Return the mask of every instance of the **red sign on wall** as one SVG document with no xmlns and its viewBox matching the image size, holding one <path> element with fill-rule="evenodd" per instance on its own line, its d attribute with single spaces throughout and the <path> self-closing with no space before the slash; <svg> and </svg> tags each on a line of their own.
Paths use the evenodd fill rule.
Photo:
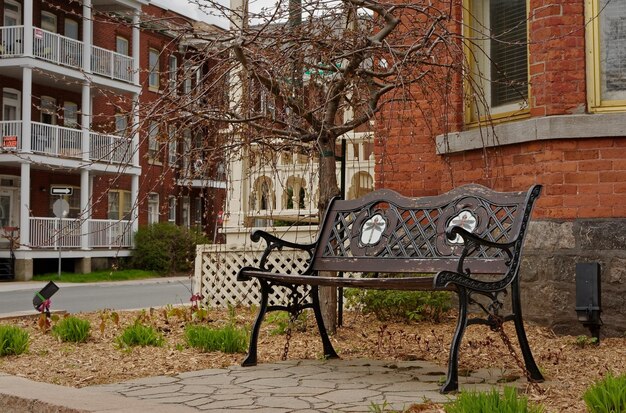
<svg viewBox="0 0 626 413">
<path fill-rule="evenodd" d="M 17 148 L 17 143 L 18 139 L 17 136 L 11 135 L 9 136 L 3 136 L 2 139 L 2 146 L 5 148 Z"/>
</svg>

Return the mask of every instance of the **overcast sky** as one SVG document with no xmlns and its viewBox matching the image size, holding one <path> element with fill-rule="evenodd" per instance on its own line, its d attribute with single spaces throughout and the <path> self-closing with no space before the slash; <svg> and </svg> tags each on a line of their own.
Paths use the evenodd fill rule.
<svg viewBox="0 0 626 413">
<path fill-rule="evenodd" d="M 214 15 L 210 15 L 198 8 L 196 3 L 205 4 L 210 4 L 204 0 L 198 0 L 194 1 L 186 0 L 151 0 L 151 3 L 160 7 L 171 10 L 191 18 L 195 20 L 204 21 L 208 23 L 217 25 L 221 27 L 228 27 L 228 20 L 221 16 L 219 12 Z M 266 7 L 270 5 L 275 4 L 275 0 L 249 0 L 249 8 L 251 12 L 259 11 L 264 6 Z M 231 0 L 214 0 L 227 6 L 228 6 Z"/>
</svg>

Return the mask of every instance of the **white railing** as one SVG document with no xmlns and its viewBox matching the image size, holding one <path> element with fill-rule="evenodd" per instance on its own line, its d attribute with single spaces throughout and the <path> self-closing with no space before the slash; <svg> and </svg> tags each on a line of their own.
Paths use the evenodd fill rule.
<svg viewBox="0 0 626 413">
<path fill-rule="evenodd" d="M 76 68 L 82 68 L 82 51 L 83 43 L 79 41 L 54 33 L 38 28 L 33 28 L 33 55 L 38 58 L 58 64 Z"/>
<path fill-rule="evenodd" d="M 35 27 L 33 31 L 33 45 L 32 56 L 57 64 L 78 69 L 83 69 L 83 42 Z M 92 46 L 92 54 L 90 68 L 92 72 L 113 79 L 133 83 L 133 58 L 119 53 L 96 46 Z M 0 30 L 0 58 L 21 56 L 25 55 L 24 44 L 24 26 L 2 26 Z"/>
<path fill-rule="evenodd" d="M 127 82 L 132 82 L 133 78 L 133 58 L 122 54 L 118 53 L 96 46 L 92 46 L 92 55 L 91 68 L 92 72 L 114 79 L 121 80 Z"/>
<path fill-rule="evenodd" d="M 81 247 L 81 219 L 63 218 L 30 217 L 30 239 L 32 248 L 77 248 Z M 88 247 L 93 248 L 112 248 L 116 247 L 127 248 L 132 247 L 132 231 L 130 221 L 124 220 L 103 220 L 91 219 L 86 222 L 88 226 Z"/>
<path fill-rule="evenodd" d="M 21 147 L 22 125 L 22 121 L 0 121 L 0 145 L 2 149 L 7 150 L 19 150 Z"/>
<path fill-rule="evenodd" d="M 55 248 L 59 247 L 66 248 L 75 247 L 80 247 L 80 231 L 81 221 L 77 219 L 57 218 L 30 217 L 30 236 L 31 246 L 35 248 Z"/>
<path fill-rule="evenodd" d="M 23 55 L 24 51 L 23 41 L 24 35 L 24 26 L 8 26 L 0 28 L 0 57 L 11 57 Z"/>
<path fill-rule="evenodd" d="M 49 155 L 62 156 L 74 158 L 82 158 L 82 134 L 81 130 L 71 128 L 63 127 L 36 122 L 32 122 L 31 130 L 32 130 L 31 148 L 33 152 Z"/>
<path fill-rule="evenodd" d="M 90 135 L 90 159 L 97 162 L 101 162 L 120 163 L 124 164 L 130 162 L 132 158 L 132 140 L 122 137 L 91 132 Z"/>
<path fill-rule="evenodd" d="M 99 220 L 93 219 L 88 221 L 89 227 L 89 247 L 106 247 L 110 248 L 119 247 L 132 247 L 132 227 L 130 221 L 126 220 Z"/>
</svg>

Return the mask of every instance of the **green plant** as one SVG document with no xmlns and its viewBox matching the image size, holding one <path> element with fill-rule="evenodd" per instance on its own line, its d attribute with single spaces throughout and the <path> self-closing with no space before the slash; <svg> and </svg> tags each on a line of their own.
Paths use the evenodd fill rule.
<svg viewBox="0 0 626 413">
<path fill-rule="evenodd" d="M 589 337 L 585 335 L 580 335 L 578 336 L 577 336 L 574 343 L 577 347 L 582 348 L 584 348 L 590 345 L 593 345 L 598 344 L 598 339 L 595 337 Z"/>
<path fill-rule="evenodd" d="M 449 292 L 417 291 L 369 290 L 357 289 L 345 289 L 344 294 L 347 306 L 355 308 L 359 308 L 365 313 L 374 313 L 379 320 L 415 321 L 428 320 L 430 321 L 439 322 L 444 314 L 452 308 Z"/>
<path fill-rule="evenodd" d="M 490 392 L 461 392 L 458 396 L 456 400 L 444 406 L 445 412 L 450 413 L 540 413 L 545 410 L 543 406 L 538 404 L 529 403 L 527 397 L 519 396 L 516 389 L 511 387 L 505 387 L 501 395 L 495 388 Z"/>
<path fill-rule="evenodd" d="M 52 327 L 52 334 L 64 342 L 85 342 L 89 337 L 91 325 L 89 321 L 73 316 L 69 316 L 60 320 L 57 324 Z"/>
<path fill-rule="evenodd" d="M 626 412 L 626 374 L 621 375 L 616 377 L 609 373 L 605 378 L 596 382 L 584 393 L 583 398 L 589 411 L 593 413 L 622 413 Z"/>
<path fill-rule="evenodd" d="M 248 344 L 248 334 L 245 329 L 237 327 L 231 323 L 221 328 L 210 328 L 205 326 L 193 325 L 187 326 L 185 330 L 185 336 L 187 344 L 191 347 L 197 348 L 204 352 L 219 351 L 226 353 L 242 353 L 246 351 Z"/>
<path fill-rule="evenodd" d="M 27 351 L 29 346 L 29 336 L 28 332 L 21 328 L 16 326 L 6 325 L 0 325 L 0 356 L 13 355 L 18 355 Z"/>
<path fill-rule="evenodd" d="M 208 239 L 198 231 L 168 223 L 158 223 L 139 228 L 135 236 L 135 244 L 131 264 L 134 268 L 156 271 L 161 273 L 182 272 L 191 270 L 195 257 L 195 248 L 197 244 L 208 243 Z"/>
<path fill-rule="evenodd" d="M 159 347 L 164 344 L 164 340 L 160 334 L 151 326 L 147 326 L 143 324 L 137 319 L 135 323 L 125 328 L 120 336 L 117 337 L 116 342 L 120 348 L 127 348 L 135 346 L 154 346 Z"/>
</svg>

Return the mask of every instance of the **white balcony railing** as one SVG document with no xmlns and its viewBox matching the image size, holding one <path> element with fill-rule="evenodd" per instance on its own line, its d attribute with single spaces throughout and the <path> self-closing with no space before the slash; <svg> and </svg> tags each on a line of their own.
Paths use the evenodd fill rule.
<svg viewBox="0 0 626 413">
<path fill-rule="evenodd" d="M 105 49 L 96 46 L 92 46 L 92 55 L 91 68 L 92 72 L 114 79 L 121 80 L 127 82 L 132 82 L 133 78 L 133 58 L 128 56 Z"/>
<path fill-rule="evenodd" d="M 0 121 L 0 145 L 1 149 L 6 150 L 13 150 L 18 151 L 21 149 L 22 121 Z"/>
<path fill-rule="evenodd" d="M 91 132 L 90 135 L 90 159 L 97 162 L 120 163 L 130 163 L 132 158 L 131 148 L 132 148 L 131 142 L 128 138 Z"/>
<path fill-rule="evenodd" d="M 30 239 L 32 248 L 77 248 L 81 247 L 81 219 L 61 218 L 30 217 Z M 89 248 L 128 248 L 132 246 L 132 234 L 130 221 L 122 220 L 90 220 L 85 221 L 88 226 L 88 242 L 87 244 Z"/>
<path fill-rule="evenodd" d="M 12 57 L 24 55 L 23 44 L 24 26 L 7 26 L 3 27 L 0 27 L 0 57 Z"/>
<path fill-rule="evenodd" d="M 48 156 L 83 159 L 83 149 L 82 130 L 35 122 L 31 122 L 31 148 L 32 152 Z M 94 162 L 126 164 L 130 163 L 132 159 L 132 142 L 129 138 L 90 132 L 90 150 L 89 159 Z M 22 147 L 22 121 L 0 121 L 0 149 L 20 151 Z"/>
<path fill-rule="evenodd" d="M 83 69 L 83 42 L 35 27 L 32 34 L 33 38 L 33 48 L 32 52 L 24 50 L 24 26 L 2 26 L 0 30 L 0 58 L 18 57 L 26 54 L 56 64 L 78 69 Z M 92 46 L 92 56 L 89 65 L 91 72 L 113 79 L 133 84 L 133 58 L 119 53 L 96 46 Z"/>
<path fill-rule="evenodd" d="M 82 132 L 78 129 L 63 127 L 36 122 L 31 122 L 31 128 L 32 132 L 31 141 L 31 148 L 34 153 L 41 153 L 50 156 L 61 156 L 73 158 L 82 158 Z"/>
<path fill-rule="evenodd" d="M 79 41 L 54 33 L 38 28 L 33 28 L 33 56 L 45 60 L 58 64 L 75 68 L 82 69 L 82 51 L 83 43 Z"/>
<path fill-rule="evenodd" d="M 89 229 L 89 247 L 105 247 L 109 248 L 120 247 L 131 247 L 133 235 L 130 221 L 126 220 L 99 220 L 93 219 L 88 221 Z"/>
</svg>

